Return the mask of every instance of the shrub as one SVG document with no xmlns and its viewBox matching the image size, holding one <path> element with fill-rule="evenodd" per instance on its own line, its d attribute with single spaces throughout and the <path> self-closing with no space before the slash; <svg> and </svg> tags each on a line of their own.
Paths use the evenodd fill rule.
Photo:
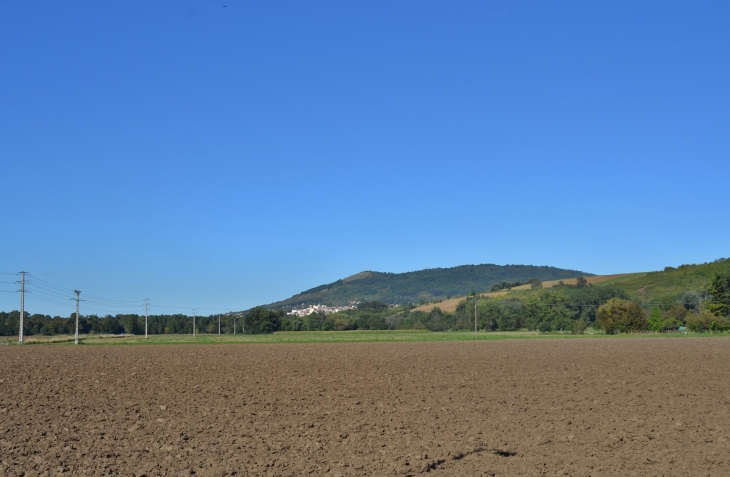
<svg viewBox="0 0 730 477">
<path fill-rule="evenodd" d="M 728 329 L 728 321 L 724 317 L 718 316 L 708 310 L 704 309 L 697 313 L 690 314 L 687 318 L 687 326 L 691 331 L 698 332 L 713 331 L 711 332 L 722 331 Z"/>
<path fill-rule="evenodd" d="M 573 334 L 584 334 L 584 333 L 586 329 L 586 324 L 584 320 L 583 319 L 579 319 L 574 322 L 573 323 L 573 331 L 572 329 Z"/>
<path fill-rule="evenodd" d="M 648 327 L 651 331 L 658 332 L 662 332 L 665 328 L 665 322 L 661 314 L 661 311 L 657 308 L 653 308 L 648 318 Z"/>
<path fill-rule="evenodd" d="M 663 319 L 664 325 L 664 330 L 667 331 L 676 331 L 681 326 L 683 326 L 683 323 L 679 321 L 674 318 Z"/>
<path fill-rule="evenodd" d="M 675 321 L 681 324 L 679 326 L 684 324 L 686 320 L 688 314 L 688 310 L 684 306 L 680 304 L 676 304 L 664 311 L 663 317 L 665 321 Z"/>
</svg>

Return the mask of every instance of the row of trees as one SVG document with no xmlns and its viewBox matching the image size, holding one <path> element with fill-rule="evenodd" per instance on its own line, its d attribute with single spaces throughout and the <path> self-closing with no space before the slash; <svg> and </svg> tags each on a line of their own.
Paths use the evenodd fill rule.
<svg viewBox="0 0 730 477">
<path fill-rule="evenodd" d="M 145 334 L 145 315 L 129 314 L 119 314 L 100 317 L 95 315 L 79 316 L 79 332 L 83 334 Z M 24 335 L 44 335 L 73 334 L 75 330 L 75 313 L 67 318 L 58 316 L 52 317 L 48 315 L 30 314 L 26 312 L 24 318 Z M 173 315 L 149 315 L 148 320 L 148 334 L 192 334 L 193 328 L 193 317 L 181 314 Z M 10 336 L 18 334 L 19 319 L 20 315 L 18 311 L 11 312 L 0 312 L 0 336 Z M 195 320 L 197 332 L 208 333 L 218 333 L 218 314 L 208 316 L 197 316 Z M 242 332 L 242 320 L 230 315 L 221 315 L 221 333 L 233 333 L 235 324 L 236 332 Z"/>
<path fill-rule="evenodd" d="M 728 318 L 713 313 L 708 309 L 692 310 L 679 303 L 667 309 L 655 307 L 648 314 L 638 303 L 615 296 L 600 306 L 573 303 L 562 294 L 547 292 L 529 300 L 483 300 L 477 303 L 477 325 L 480 330 L 509 331 L 525 328 L 542 332 L 563 331 L 582 333 L 589 327 L 601 329 L 607 333 L 657 331 L 674 331 L 685 325 L 691 331 L 722 331 L 728 329 Z M 329 315 L 314 313 L 303 317 L 289 316 L 283 311 L 260 307 L 250 310 L 243 319 L 235 322 L 236 332 L 262 334 L 280 331 L 320 331 L 421 329 L 430 331 L 471 330 L 474 325 L 474 302 L 463 302 L 453 314 L 434 308 L 431 312 L 411 311 L 402 307 L 391 309 L 366 308 Z M 79 329 L 81 334 L 144 334 L 144 316 L 126 315 L 99 317 L 92 315 L 79 317 Z M 73 334 L 75 325 L 75 317 L 66 318 L 41 315 L 27 315 L 24 321 L 24 334 L 29 335 Z M 154 315 L 149 317 L 148 328 L 150 334 L 192 334 L 193 317 L 185 315 Z M 0 335 L 17 335 L 19 312 L 0 313 Z M 218 333 L 218 316 L 201 316 L 196 318 L 197 333 Z M 234 316 L 221 316 L 221 333 L 234 333 Z"/>
<path fill-rule="evenodd" d="M 647 317 L 646 311 L 636 303 L 628 300 L 613 299 L 598 309 L 598 322 L 606 333 L 655 331 L 653 332 L 674 331 L 684 327 L 695 332 L 709 332 L 725 331 L 730 328 L 730 323 L 726 317 L 714 313 L 707 308 L 694 310 L 688 309 L 682 305 L 677 305 L 665 310 L 658 307 L 653 308 Z"/>
<path fill-rule="evenodd" d="M 730 270 L 716 275 L 706 290 L 684 293 L 647 307 L 631 300 L 625 291 L 615 286 L 595 287 L 582 280 L 576 285 L 563 285 L 549 289 L 535 288 L 522 295 L 503 299 L 480 299 L 474 295 L 460 303 L 453 314 L 434 308 L 431 312 L 411 311 L 411 306 L 389 307 L 386 303 L 375 301 L 362 303 L 355 309 L 329 315 L 317 313 L 302 317 L 287 315 L 285 311 L 259 307 L 248 310 L 243 320 L 232 315 L 221 315 L 221 332 L 271 333 L 277 331 L 292 331 L 418 329 L 437 331 L 474 329 L 475 299 L 478 329 L 508 331 L 520 329 L 538 330 L 543 332 L 566 331 L 581 333 L 590 327 L 610 333 L 678 330 L 682 325 L 693 331 L 721 331 L 729 328 L 730 308 Z M 101 317 L 93 315 L 80 317 L 80 333 L 144 334 L 144 315 L 126 314 Z M 73 334 L 76 317 L 65 318 L 26 314 L 23 331 L 27 335 Z M 192 316 L 178 315 L 150 315 L 148 325 L 149 334 L 192 334 Z M 0 312 L 0 335 L 16 335 L 18 330 L 19 312 Z M 196 317 L 197 332 L 218 333 L 218 315 Z"/>
</svg>

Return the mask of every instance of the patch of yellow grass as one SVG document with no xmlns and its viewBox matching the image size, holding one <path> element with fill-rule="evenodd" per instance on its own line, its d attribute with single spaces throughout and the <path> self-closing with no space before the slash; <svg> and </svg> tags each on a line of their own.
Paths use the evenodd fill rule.
<svg viewBox="0 0 730 477">
<path fill-rule="evenodd" d="M 446 312 L 453 313 L 460 302 L 467 298 L 462 296 L 446 300 L 439 303 L 422 305 L 410 311 L 419 311 L 430 312 L 433 308 L 437 307 Z M 497 297 L 506 295 L 508 291 L 498 291 L 500 292 L 482 293 L 477 296 L 481 297 Z"/>
<path fill-rule="evenodd" d="M 453 313 L 460 302 L 467 298 L 462 296 L 443 301 L 439 303 L 423 305 L 413 309 L 410 311 L 419 311 L 430 312 L 433 308 L 437 307 L 446 312 Z M 596 284 L 622 277 L 637 274 L 631 273 L 617 274 L 598 276 L 585 277 L 589 284 Z M 543 282 L 543 288 L 551 288 L 558 285 L 561 281 L 567 285 L 577 285 L 577 277 L 567 279 L 547 281 Z M 498 291 L 500 292 L 484 293 L 478 295 L 481 297 L 497 297 L 506 295 L 509 291 Z M 531 289 L 530 283 L 512 288 L 514 291 Z"/>
</svg>

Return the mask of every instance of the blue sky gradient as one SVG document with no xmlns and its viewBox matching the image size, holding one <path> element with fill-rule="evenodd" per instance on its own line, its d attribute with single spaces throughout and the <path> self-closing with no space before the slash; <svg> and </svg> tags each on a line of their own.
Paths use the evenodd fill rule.
<svg viewBox="0 0 730 477">
<path fill-rule="evenodd" d="M 158 312 L 197 307 L 202 314 L 268 303 L 363 270 L 399 272 L 472 263 L 553 265 L 601 274 L 650 270 L 730 256 L 728 193 L 730 137 L 730 35 L 728 2 L 427 2 L 249 2 L 233 1 L 15 2 L 5 5 L 0 21 L 0 174 L 3 190 L 0 272 L 30 271 L 34 276 L 68 289 L 123 301 L 150 297 Z M 73 305 L 44 301 L 30 293 L 25 307 L 32 312 L 68 315 Z M 0 310 L 18 309 L 17 293 L 0 293 Z M 122 312 L 111 304 L 94 312 Z"/>
</svg>

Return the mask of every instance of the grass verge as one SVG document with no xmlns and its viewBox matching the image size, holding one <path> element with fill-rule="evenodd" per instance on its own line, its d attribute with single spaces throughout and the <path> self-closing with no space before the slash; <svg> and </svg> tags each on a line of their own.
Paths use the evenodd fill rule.
<svg viewBox="0 0 730 477">
<path fill-rule="evenodd" d="M 432 332 L 415 330 L 383 331 L 358 330 L 354 331 L 310 332 L 279 332 L 268 335 L 247 335 L 243 334 L 231 335 L 201 334 L 194 337 L 190 335 L 152 335 L 147 339 L 138 335 L 119 336 L 101 335 L 82 335 L 79 342 L 84 345 L 163 345 L 186 344 L 266 344 L 289 343 L 344 343 L 367 342 L 417 342 L 440 341 L 474 341 L 474 333 L 467 331 Z M 567 333 L 544 333 L 522 330 L 510 332 L 477 332 L 477 339 L 481 341 L 490 340 L 523 339 L 621 339 L 671 337 L 730 336 L 730 333 L 717 334 L 701 333 L 648 333 L 613 335 L 595 334 L 574 335 Z M 73 345 L 73 336 L 55 336 L 36 339 L 28 338 L 26 344 Z M 17 345 L 17 341 L 0 339 L 0 344 Z"/>
</svg>

